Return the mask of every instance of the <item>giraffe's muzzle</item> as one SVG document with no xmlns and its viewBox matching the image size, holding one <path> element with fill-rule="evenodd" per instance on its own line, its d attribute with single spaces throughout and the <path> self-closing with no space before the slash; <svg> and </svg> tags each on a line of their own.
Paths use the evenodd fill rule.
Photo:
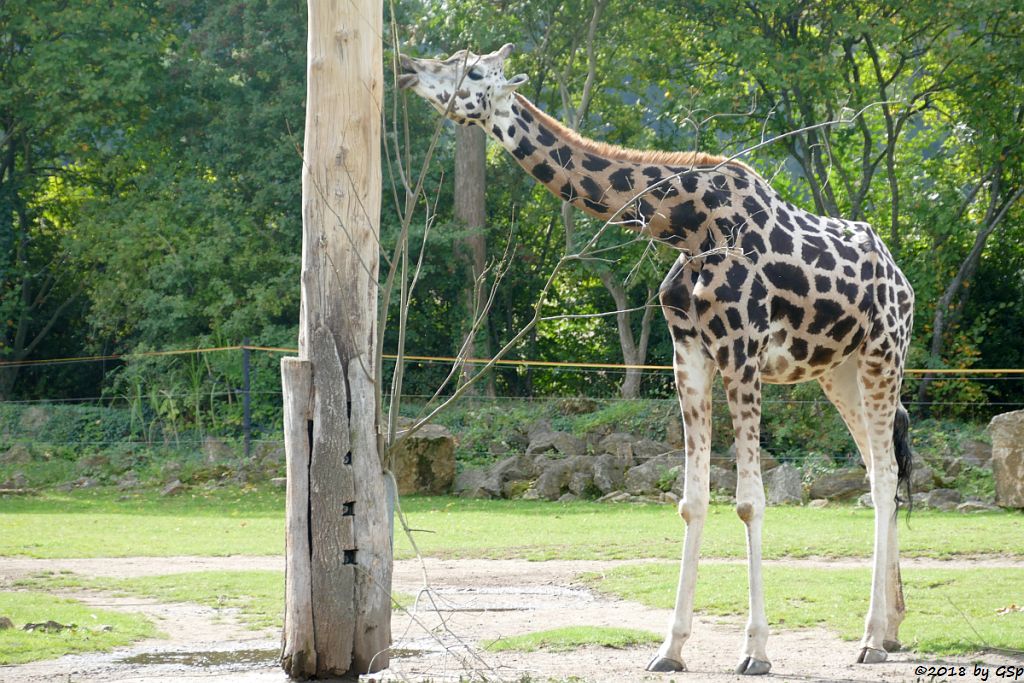
<svg viewBox="0 0 1024 683">
<path fill-rule="evenodd" d="M 419 77 L 413 60 L 404 55 L 399 54 L 399 62 L 400 72 L 397 79 L 397 85 L 399 89 L 406 89 L 411 88 L 418 83 Z"/>
</svg>

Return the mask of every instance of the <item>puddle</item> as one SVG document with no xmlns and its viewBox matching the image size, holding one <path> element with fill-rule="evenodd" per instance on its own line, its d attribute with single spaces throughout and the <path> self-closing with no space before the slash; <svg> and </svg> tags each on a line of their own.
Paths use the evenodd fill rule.
<svg viewBox="0 0 1024 683">
<path fill-rule="evenodd" d="M 160 651 L 143 653 L 118 660 L 118 663 L 137 665 L 171 665 L 201 668 L 244 666 L 274 666 L 278 664 L 280 648 L 263 649 L 216 650 L 210 651 Z"/>
</svg>

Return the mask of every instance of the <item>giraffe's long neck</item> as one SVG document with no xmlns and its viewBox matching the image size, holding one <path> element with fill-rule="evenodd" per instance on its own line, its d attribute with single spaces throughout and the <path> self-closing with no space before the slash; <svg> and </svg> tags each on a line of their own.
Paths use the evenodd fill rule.
<svg viewBox="0 0 1024 683">
<path fill-rule="evenodd" d="M 496 112 L 491 119 L 490 134 L 502 143 L 524 169 L 556 196 L 597 218 L 614 222 L 694 253 L 706 251 L 727 241 L 738 220 L 720 210 L 730 204 L 730 193 L 745 189 L 759 177 L 745 165 L 718 157 L 692 152 L 672 153 L 631 150 L 603 144 L 581 137 L 541 111 L 524 97 L 516 95 L 510 107 Z"/>
</svg>

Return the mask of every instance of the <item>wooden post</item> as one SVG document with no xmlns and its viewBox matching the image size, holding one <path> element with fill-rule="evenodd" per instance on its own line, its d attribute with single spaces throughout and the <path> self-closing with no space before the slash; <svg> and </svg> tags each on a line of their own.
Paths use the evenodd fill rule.
<svg viewBox="0 0 1024 683">
<path fill-rule="evenodd" d="M 286 609 L 281 664 L 291 678 L 343 676 L 381 670 L 389 664 L 392 553 L 387 489 L 378 444 L 378 412 L 374 401 L 379 219 L 381 190 L 380 157 L 382 70 L 382 4 L 373 0 L 308 0 L 307 108 L 303 158 L 303 231 L 299 358 L 282 359 L 287 465 Z"/>
</svg>

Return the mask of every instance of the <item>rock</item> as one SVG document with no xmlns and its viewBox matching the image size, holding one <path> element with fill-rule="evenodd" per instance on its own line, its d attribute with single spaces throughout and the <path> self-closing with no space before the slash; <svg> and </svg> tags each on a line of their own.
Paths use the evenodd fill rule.
<svg viewBox="0 0 1024 683">
<path fill-rule="evenodd" d="M 522 494 L 521 499 L 524 500 L 539 500 L 540 496 L 536 490 L 531 488 L 527 490 Z"/>
<path fill-rule="evenodd" d="M 766 492 L 767 505 L 800 504 L 803 499 L 802 473 L 800 469 L 788 463 L 784 463 L 770 470 L 764 474 L 764 481 Z"/>
<path fill-rule="evenodd" d="M 963 459 L 959 458 L 948 459 L 943 461 L 943 470 L 945 475 L 949 478 L 955 479 L 960 474 L 963 469 L 964 463 Z"/>
<path fill-rule="evenodd" d="M 15 472 L 8 480 L 0 484 L 0 488 L 7 489 L 22 489 L 27 487 L 29 483 L 26 475 L 22 472 Z"/>
<path fill-rule="evenodd" d="M 830 502 L 826 499 L 811 499 L 807 506 L 809 508 L 822 508 L 826 507 Z"/>
<path fill-rule="evenodd" d="M 558 411 L 563 415 L 568 416 L 586 414 L 594 412 L 598 406 L 597 402 L 592 399 L 580 397 L 574 397 L 561 400 L 558 405 Z"/>
<path fill-rule="evenodd" d="M 141 484 L 136 473 L 132 471 L 129 471 L 120 478 L 117 483 L 117 488 L 122 491 L 130 489 L 138 488 Z"/>
<path fill-rule="evenodd" d="M 551 463 L 544 467 L 540 475 L 534 483 L 532 488 L 542 498 L 549 500 L 556 500 L 564 493 L 563 488 L 567 486 L 569 477 L 571 473 L 567 463 L 561 460 L 551 462 Z"/>
<path fill-rule="evenodd" d="M 543 464 L 549 458 L 543 457 L 536 458 L 523 455 L 517 455 L 502 460 L 492 465 L 490 471 L 502 484 L 512 481 L 518 481 L 532 479 L 538 475 Z"/>
<path fill-rule="evenodd" d="M 627 458 L 620 456 L 608 454 L 603 454 L 593 459 L 593 483 L 602 493 L 607 494 L 620 489 L 624 482 L 626 469 L 629 463 Z"/>
<path fill-rule="evenodd" d="M 911 474 L 911 491 L 927 492 L 935 488 L 935 472 L 933 468 L 920 459 L 914 459 Z"/>
<path fill-rule="evenodd" d="M 809 496 L 813 499 L 843 500 L 857 497 L 868 490 L 869 486 L 866 480 L 865 471 L 857 467 L 852 467 L 824 473 L 816 478 L 810 486 Z"/>
<path fill-rule="evenodd" d="M 14 625 L 11 619 L 5 616 L 0 616 L 0 630 L 4 630 L 13 629 Z"/>
<path fill-rule="evenodd" d="M 773 470 L 781 465 L 770 452 L 762 448 L 760 452 L 760 467 L 763 474 Z"/>
<path fill-rule="evenodd" d="M 1002 511 L 1001 507 L 978 500 L 967 500 L 957 506 L 956 507 L 957 512 L 964 513 L 998 511 Z"/>
<path fill-rule="evenodd" d="M 674 450 L 668 443 L 647 439 L 638 439 L 632 445 L 633 454 L 638 460 L 645 461 L 671 452 Z"/>
<path fill-rule="evenodd" d="M 914 507 L 927 506 L 928 493 L 917 493 L 912 493 L 912 502 Z"/>
<path fill-rule="evenodd" d="M 253 445 L 252 454 L 254 460 L 266 464 L 277 464 L 284 463 L 286 459 L 286 454 L 283 441 L 267 441 L 257 443 Z"/>
<path fill-rule="evenodd" d="M 638 438 L 629 433 L 619 432 L 613 432 L 603 437 L 598 443 L 597 448 L 598 452 L 612 454 L 614 455 L 619 454 L 621 445 L 628 445 L 631 453 L 632 445 Z"/>
<path fill-rule="evenodd" d="M 571 474 L 569 478 L 568 485 L 569 492 L 580 498 L 593 497 L 591 492 L 594 490 L 594 479 L 592 470 L 588 471 L 584 470 L 582 471 L 576 471 Z"/>
<path fill-rule="evenodd" d="M 32 454 L 29 448 L 26 444 L 17 443 L 13 445 L 2 455 L 0 455 L 0 464 L 9 465 L 24 465 L 32 462 Z"/>
<path fill-rule="evenodd" d="M 526 432 L 526 437 L 528 441 L 533 439 L 541 434 L 553 432 L 555 431 L 551 424 L 550 419 L 542 418 L 528 425 Z"/>
<path fill-rule="evenodd" d="M 568 433 L 551 431 L 539 433 L 532 436 L 526 451 L 527 455 L 533 455 L 555 451 L 566 456 L 583 455 L 586 451 L 585 443 L 580 439 Z"/>
<path fill-rule="evenodd" d="M 662 493 L 659 497 L 659 500 L 664 503 L 678 505 L 681 497 L 672 491 Z"/>
<path fill-rule="evenodd" d="M 462 471 L 456 475 L 453 486 L 453 493 L 467 498 L 500 498 L 502 494 L 500 481 L 486 468 L 476 468 Z"/>
<path fill-rule="evenodd" d="M 857 502 L 858 507 L 873 509 L 874 505 L 873 506 L 872 494 L 870 492 L 862 494 L 858 499 Z"/>
<path fill-rule="evenodd" d="M 736 465 L 733 449 L 724 454 L 718 452 L 712 451 L 710 455 L 710 464 L 716 466 L 729 470 L 735 470 Z"/>
<path fill-rule="evenodd" d="M 734 495 L 736 491 L 737 477 L 736 472 L 712 465 L 710 468 L 710 489 L 713 491 L 718 491 L 726 493 L 730 495 Z"/>
<path fill-rule="evenodd" d="M 605 503 L 606 502 L 624 502 L 630 500 L 631 496 L 627 493 L 623 491 L 613 491 L 597 499 L 597 502 Z"/>
<path fill-rule="evenodd" d="M 682 468 L 684 460 L 682 454 L 677 451 L 652 458 L 639 465 L 630 468 L 625 472 L 624 483 L 625 490 L 633 495 L 660 494 L 666 484 L 670 486 L 677 476 L 670 472 L 675 467 Z"/>
<path fill-rule="evenodd" d="M 224 441 L 211 436 L 207 436 L 203 438 L 202 447 L 202 451 L 206 461 L 209 465 L 223 463 L 234 459 L 235 455 L 234 449 Z"/>
<path fill-rule="evenodd" d="M 735 469 L 736 465 L 736 448 L 735 443 L 732 443 L 724 456 L 718 455 L 716 463 L 716 454 L 712 453 L 712 464 L 729 469 Z M 779 463 L 769 451 L 761 447 L 759 453 L 759 459 L 762 473 L 764 473 L 778 467 Z"/>
<path fill-rule="evenodd" d="M 389 452 L 391 467 L 396 479 L 399 494 L 404 495 L 416 493 L 435 494 L 447 493 L 452 487 L 455 477 L 456 466 L 455 455 L 455 439 L 446 427 L 435 424 L 426 424 L 406 438 L 400 438 L 409 430 L 401 430 L 396 434 L 399 438 Z"/>
<path fill-rule="evenodd" d="M 583 456 L 562 459 L 545 458 L 540 473 L 532 487 L 540 497 L 550 500 L 558 500 L 562 495 L 570 490 L 570 482 L 573 476 L 578 473 L 589 474 L 592 482 L 592 467 L 590 458 Z M 541 464 L 542 460 L 538 459 L 537 464 Z"/>
<path fill-rule="evenodd" d="M 666 440 L 668 444 L 677 449 L 682 449 L 685 445 L 685 437 L 681 417 L 678 411 L 673 411 L 668 420 L 666 427 Z"/>
<path fill-rule="evenodd" d="M 995 483 L 995 503 L 1001 507 L 1024 508 L 1024 409 L 995 416 L 987 427 L 992 440 L 992 453 L 991 462 Z"/>
<path fill-rule="evenodd" d="M 960 443 L 961 453 L 961 458 L 965 463 L 975 467 L 987 468 L 991 467 L 993 454 L 993 445 L 976 439 L 968 439 Z"/>
<path fill-rule="evenodd" d="M 270 484 L 276 488 L 286 488 L 287 484 L 287 477 L 275 477 L 270 479 Z"/>
<path fill-rule="evenodd" d="M 176 479 L 162 489 L 160 494 L 163 496 L 171 496 L 176 495 L 185 490 L 185 485 L 181 481 Z"/>
<path fill-rule="evenodd" d="M 568 492 L 558 498 L 556 502 L 563 503 L 573 502 L 577 500 L 577 496 L 572 493 Z"/>
<path fill-rule="evenodd" d="M 946 511 L 951 510 L 957 507 L 961 500 L 961 494 L 957 491 L 953 489 L 943 488 L 936 488 L 927 493 L 924 501 L 926 506 L 930 508 Z"/>
<path fill-rule="evenodd" d="M 40 631 L 50 633 L 54 633 L 77 628 L 76 624 L 63 624 L 49 619 L 48 621 L 39 623 L 27 623 L 23 625 L 22 630 L 31 632 L 36 631 Z"/>
</svg>

